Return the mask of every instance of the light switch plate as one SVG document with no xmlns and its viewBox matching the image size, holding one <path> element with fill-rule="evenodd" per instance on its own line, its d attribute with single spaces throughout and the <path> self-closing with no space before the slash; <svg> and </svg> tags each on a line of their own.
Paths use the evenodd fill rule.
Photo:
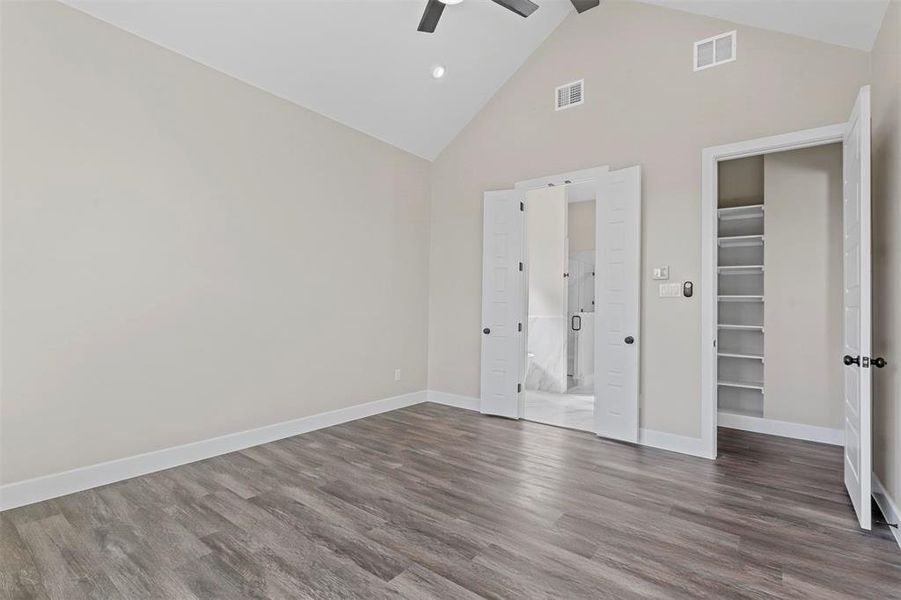
<svg viewBox="0 0 901 600">
<path fill-rule="evenodd" d="M 682 287 L 680 283 L 667 283 L 663 284 L 658 284 L 659 293 L 659 297 L 664 298 L 677 298 L 681 296 L 681 287 Z"/>
<path fill-rule="evenodd" d="M 659 266 L 657 267 L 653 267 L 652 274 L 652 279 L 657 280 L 669 280 L 669 266 Z"/>
</svg>

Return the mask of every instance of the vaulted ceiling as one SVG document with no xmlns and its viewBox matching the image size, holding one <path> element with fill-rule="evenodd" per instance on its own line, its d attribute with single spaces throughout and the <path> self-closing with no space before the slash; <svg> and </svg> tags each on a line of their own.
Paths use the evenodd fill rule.
<svg viewBox="0 0 901 600">
<path fill-rule="evenodd" d="M 433 159 L 571 11 L 569 0 L 544 0 L 540 9 L 525 19 L 489 1 L 469 0 L 447 7 L 434 34 L 416 32 L 426 0 L 181 0 L 159 1 L 108 0 L 67 0 L 70 5 L 163 46 L 424 158 Z M 437 82 L 430 74 L 435 64 L 446 65 L 447 75 Z"/>
<path fill-rule="evenodd" d="M 646 3 L 656 4 L 669 8 L 718 18 L 746 25 L 797 35 L 830 43 L 868 51 L 872 49 L 888 4 L 890 0 L 639 0 Z"/>
<path fill-rule="evenodd" d="M 426 0 L 62 0 L 69 5 L 176 52 L 429 160 L 437 155 L 569 13 L 575 14 L 569 0 L 536 0 L 541 7 L 526 20 L 487 0 L 469 0 L 447 7 L 434 35 L 416 31 Z M 863 49 L 871 48 L 888 0 L 644 0 L 652 3 Z M 432 79 L 431 70 L 438 64 L 446 66 L 447 74 L 440 80 Z"/>
</svg>

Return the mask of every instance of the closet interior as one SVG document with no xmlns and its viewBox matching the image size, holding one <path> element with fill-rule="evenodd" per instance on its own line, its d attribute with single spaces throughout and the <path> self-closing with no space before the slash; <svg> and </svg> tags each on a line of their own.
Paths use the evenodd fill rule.
<svg viewBox="0 0 901 600">
<path fill-rule="evenodd" d="M 717 375 L 718 419 L 720 425 L 782 435 L 792 432 L 810 439 L 840 443 L 843 424 L 842 369 L 842 146 L 832 144 L 721 162 L 719 166 L 717 220 Z"/>
<path fill-rule="evenodd" d="M 755 157 L 742 164 L 730 165 L 721 170 L 720 191 L 718 207 L 718 307 L 717 340 L 719 411 L 763 418 L 764 378 L 764 348 L 765 344 L 764 313 L 765 304 L 764 283 L 765 207 L 762 176 L 762 157 Z"/>
</svg>

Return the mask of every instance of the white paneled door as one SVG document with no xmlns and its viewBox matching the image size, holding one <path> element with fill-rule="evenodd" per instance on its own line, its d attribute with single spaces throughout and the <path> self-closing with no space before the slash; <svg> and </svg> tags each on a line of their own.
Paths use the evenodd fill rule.
<svg viewBox="0 0 901 600">
<path fill-rule="evenodd" d="M 525 294 L 522 262 L 524 253 L 524 193 L 520 190 L 487 191 L 484 196 L 481 361 L 481 413 L 519 419 L 519 402 L 523 372 L 521 343 L 523 338 L 522 326 Z"/>
<path fill-rule="evenodd" d="M 597 333 L 595 343 L 595 411 L 596 431 L 600 436 L 637 443 L 639 436 L 639 361 L 641 210 L 641 168 L 637 166 L 603 174 L 597 181 L 597 246 L 595 289 Z"/>
<path fill-rule="evenodd" d="M 843 295 L 844 405 L 844 480 L 862 529 L 871 528 L 871 345 L 871 282 L 870 115 L 870 88 L 862 88 L 852 111 L 843 143 Z"/>
</svg>

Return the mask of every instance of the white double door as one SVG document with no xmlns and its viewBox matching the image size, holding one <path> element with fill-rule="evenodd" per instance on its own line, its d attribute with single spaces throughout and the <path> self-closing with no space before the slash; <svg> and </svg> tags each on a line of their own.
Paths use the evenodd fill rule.
<svg viewBox="0 0 901 600">
<path fill-rule="evenodd" d="M 595 349 L 595 424 L 598 435 L 632 442 L 638 442 L 638 425 L 641 211 L 641 169 L 637 166 L 600 175 L 596 180 L 596 206 Z M 527 320 L 527 283 L 524 270 L 525 244 L 525 190 L 504 190 L 484 193 L 481 359 L 481 413 L 519 419 L 522 413 L 521 397 L 525 367 L 525 327 Z"/>
</svg>

